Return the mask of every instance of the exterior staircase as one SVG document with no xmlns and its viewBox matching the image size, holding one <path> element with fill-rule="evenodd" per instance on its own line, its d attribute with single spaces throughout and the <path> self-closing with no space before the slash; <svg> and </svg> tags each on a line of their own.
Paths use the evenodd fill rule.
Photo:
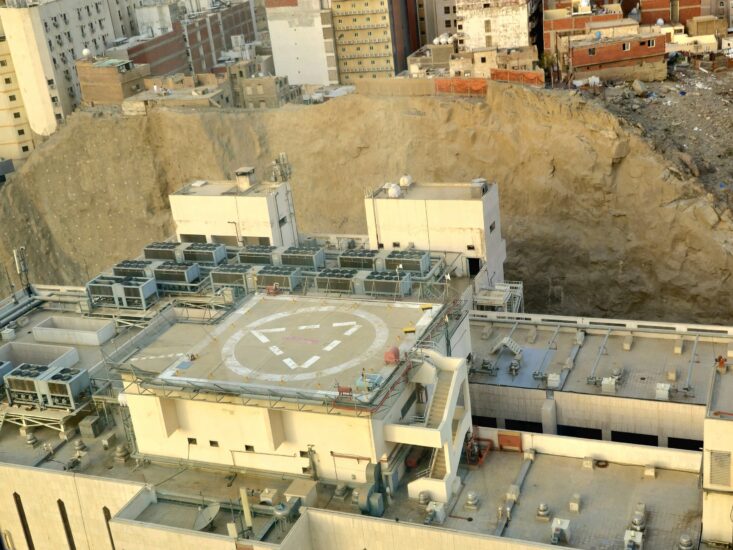
<svg viewBox="0 0 733 550">
<path fill-rule="evenodd" d="M 434 452 L 432 463 L 431 462 L 429 477 L 433 479 L 443 479 L 446 474 L 446 466 L 444 450 L 441 446 L 435 453 Z"/>
<path fill-rule="evenodd" d="M 426 426 L 430 428 L 437 428 L 442 420 L 444 413 L 453 375 L 451 371 L 440 371 L 438 374 L 438 379 L 430 407 Z"/>
</svg>

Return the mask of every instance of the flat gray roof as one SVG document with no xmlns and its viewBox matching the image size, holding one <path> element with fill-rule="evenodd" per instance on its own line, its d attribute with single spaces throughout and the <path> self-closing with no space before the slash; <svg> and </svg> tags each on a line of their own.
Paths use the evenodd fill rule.
<svg viewBox="0 0 733 550">
<path fill-rule="evenodd" d="M 481 200 L 482 194 L 475 191 L 477 184 L 469 182 L 435 183 L 423 183 L 413 182 L 409 187 L 401 189 L 402 194 L 400 199 L 429 200 Z M 387 191 L 383 186 L 373 191 L 373 198 L 380 199 L 395 200 L 388 197 Z M 486 181 L 488 187 L 495 183 Z"/>
<path fill-rule="evenodd" d="M 703 405 L 707 403 L 709 390 L 715 368 L 715 358 L 720 355 L 727 356 L 729 348 L 733 351 L 733 328 L 623 321 L 585 320 L 559 317 L 554 321 L 550 316 L 501 314 L 497 316 L 487 312 L 474 312 L 471 322 L 474 369 L 470 382 L 533 389 L 548 389 L 547 375 L 560 375 L 560 387 L 550 386 L 550 390 L 602 395 L 601 379 L 620 374 L 620 382 L 613 396 L 652 400 L 657 399 L 657 384 L 670 384 L 673 388 L 668 401 Z M 521 347 L 522 358 L 518 372 L 513 375 L 509 368 L 515 356 L 506 346 L 497 347 L 507 336 Z M 498 368 L 495 375 L 488 374 L 481 366 L 485 359 Z M 596 378 L 596 384 L 588 383 L 590 377 Z M 730 396 L 733 392 L 719 392 Z"/>
</svg>

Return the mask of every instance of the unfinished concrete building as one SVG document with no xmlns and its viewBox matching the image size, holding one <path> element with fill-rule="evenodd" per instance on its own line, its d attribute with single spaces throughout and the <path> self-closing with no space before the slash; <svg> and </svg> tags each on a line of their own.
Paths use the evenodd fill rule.
<svg viewBox="0 0 733 550">
<path fill-rule="evenodd" d="M 80 84 L 82 99 L 87 104 L 107 105 L 120 104 L 127 98 L 145 90 L 144 78 L 150 75 L 150 69 L 148 65 L 136 65 L 128 60 L 121 60 L 110 58 L 87 58 L 76 61 L 76 68 Z"/>
<path fill-rule="evenodd" d="M 471 50 L 489 47 L 500 48 L 507 48 L 526 47 L 536 43 L 536 32 L 539 28 L 541 8 L 542 3 L 537 0 L 505 0 L 493 1 L 457 0 L 457 10 L 455 31 L 460 49 Z"/>
</svg>

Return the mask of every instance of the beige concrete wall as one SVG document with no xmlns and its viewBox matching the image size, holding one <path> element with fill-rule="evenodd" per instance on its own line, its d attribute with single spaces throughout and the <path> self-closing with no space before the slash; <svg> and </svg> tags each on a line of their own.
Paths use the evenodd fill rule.
<svg viewBox="0 0 733 550">
<path fill-rule="evenodd" d="M 667 402 L 615 397 L 606 395 L 594 395 L 555 391 L 554 396 L 558 424 L 603 430 L 605 439 L 610 439 L 610 431 L 622 431 L 660 436 L 660 445 L 665 446 L 664 438 L 673 437 L 698 440 L 703 440 L 704 406 Z M 474 415 L 537 422 L 542 422 L 541 408 L 545 400 L 545 389 L 527 389 L 478 384 L 472 384 L 471 389 Z"/>
<path fill-rule="evenodd" d="M 109 523 L 115 542 L 115 550 L 162 549 L 189 550 L 237 550 L 236 539 L 225 536 L 182 529 L 124 519 L 115 519 Z M 252 550 L 276 548 L 278 546 L 263 545 L 251 545 Z"/>
<path fill-rule="evenodd" d="M 498 199 L 493 185 L 492 192 L 484 196 L 484 200 L 416 200 L 408 198 L 391 199 L 375 198 L 365 198 L 365 208 L 370 246 L 375 249 L 380 242 L 387 250 L 393 249 L 393 243 L 399 243 L 402 250 L 412 243 L 418 249 L 440 252 L 456 252 L 468 257 L 485 259 L 491 256 L 500 261 L 492 263 L 492 268 L 497 274 L 497 280 L 503 280 L 503 253 L 499 250 L 501 246 Z M 489 246 L 486 233 L 493 222 L 495 226 Z M 459 264 L 458 269 L 460 275 L 468 267 Z"/>
<path fill-rule="evenodd" d="M 334 480 L 364 482 L 366 462 L 377 462 L 370 418 L 285 410 L 272 411 L 265 408 L 224 404 L 183 399 L 168 400 L 154 396 L 127 394 L 128 401 L 139 451 L 144 454 L 176 458 L 187 458 L 194 461 L 302 475 L 309 462 L 307 455 L 308 445 L 314 445 L 316 466 L 320 477 Z M 174 409 L 161 407 L 161 401 L 173 401 Z M 175 414 L 175 421 L 164 420 L 164 414 Z M 188 444 L 188 438 L 196 438 L 196 444 Z M 211 446 L 210 441 L 217 441 L 218 447 Z M 247 451 L 246 446 L 254 447 L 254 452 Z"/>
<path fill-rule="evenodd" d="M 653 465 L 658 468 L 696 473 L 702 473 L 702 453 L 697 451 L 690 451 L 674 449 L 659 448 L 641 445 L 567 437 L 563 436 L 521 432 L 523 449 L 534 449 L 537 453 L 575 458 L 591 457 L 595 459 L 621 464 L 642 466 Z M 501 430 L 491 428 L 479 427 L 478 432 L 480 437 L 492 439 L 498 447 L 498 434 Z"/>
<path fill-rule="evenodd" d="M 636 79 L 647 82 L 665 80 L 667 76 L 667 63 L 663 60 L 656 63 L 652 63 L 642 62 L 637 65 L 622 67 L 610 67 L 599 70 L 576 70 L 573 74 L 573 78 L 580 79 L 595 75 L 603 80 L 634 80 Z"/>
<path fill-rule="evenodd" d="M 521 541 L 487 535 L 481 535 L 455 531 L 432 526 L 428 527 L 421 525 L 356 515 L 320 510 L 309 508 L 305 513 L 308 519 L 308 529 L 310 533 L 311 547 L 320 550 L 368 549 L 393 550 L 418 549 L 423 550 L 511 550 L 550 549 L 558 547 L 544 544 Z"/>
<path fill-rule="evenodd" d="M 169 199 L 177 234 L 202 234 L 209 238 L 213 235 L 237 235 L 231 221 L 238 221 L 239 235 L 243 237 L 268 237 L 273 245 L 291 246 L 297 244 L 297 228 L 293 217 L 289 212 L 288 202 L 289 188 L 283 184 L 275 194 L 251 196 L 216 196 L 170 195 Z M 287 215 L 288 221 L 285 226 L 279 227 L 278 214 L 282 217 Z M 280 237 L 282 230 L 282 241 Z"/>
<path fill-rule="evenodd" d="M 703 523 L 702 536 L 702 541 L 707 542 L 717 542 L 728 543 L 733 542 L 733 521 L 731 518 L 731 511 L 733 508 L 733 494 L 727 493 L 720 493 L 709 491 L 704 491 L 702 499 L 703 508 L 702 525 Z"/>
<path fill-rule="evenodd" d="M 428 79 L 387 78 L 389 79 L 362 80 L 356 83 L 358 93 L 366 95 L 391 96 L 429 96 L 434 95 L 434 82 Z"/>
<path fill-rule="evenodd" d="M 57 500 L 63 500 L 76 547 L 80 550 L 109 550 L 110 543 L 102 507 L 107 507 L 113 516 L 143 487 L 138 483 L 84 476 L 80 474 L 0 464 L 0 532 L 8 533 L 17 550 L 22 550 L 27 548 L 15 503 L 13 493 L 20 495 L 36 550 L 66 548 L 67 544 Z M 139 540 L 137 548 L 142 548 Z"/>
</svg>

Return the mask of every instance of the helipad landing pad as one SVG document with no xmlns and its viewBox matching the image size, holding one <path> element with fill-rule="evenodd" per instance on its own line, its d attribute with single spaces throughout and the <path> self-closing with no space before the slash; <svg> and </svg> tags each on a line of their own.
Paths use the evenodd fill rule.
<svg viewBox="0 0 733 550">
<path fill-rule="evenodd" d="M 388 377 L 393 367 L 385 365 L 383 357 L 388 347 L 397 346 L 403 353 L 413 346 L 440 308 L 415 303 L 335 300 L 286 296 L 268 297 L 257 295 L 215 327 L 177 323 L 153 343 L 131 359 L 133 364 L 147 371 L 161 372 L 161 378 L 202 383 L 240 384 L 272 388 L 333 392 L 337 385 L 357 388 L 369 378 L 370 384 L 377 384 Z"/>
</svg>

